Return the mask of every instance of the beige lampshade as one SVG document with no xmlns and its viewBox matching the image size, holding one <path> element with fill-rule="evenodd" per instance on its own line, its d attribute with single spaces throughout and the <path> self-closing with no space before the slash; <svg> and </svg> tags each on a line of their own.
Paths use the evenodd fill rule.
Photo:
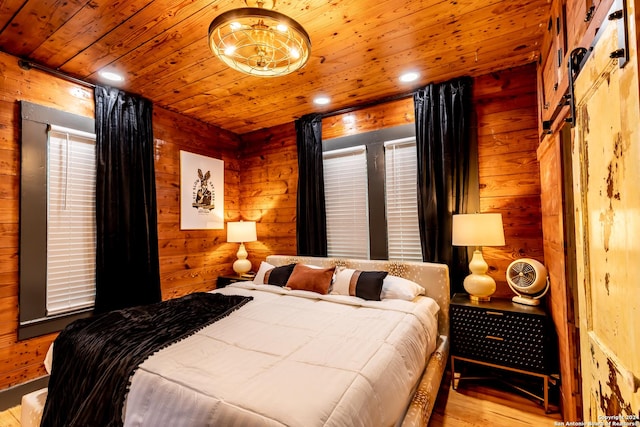
<svg viewBox="0 0 640 427">
<path fill-rule="evenodd" d="M 457 246 L 505 246 L 505 240 L 502 218 L 502 214 L 498 213 L 478 213 L 476 214 L 463 214 L 453 215 L 452 230 L 453 228 L 452 239 L 452 245 Z"/>
<path fill-rule="evenodd" d="M 495 280 L 487 274 L 488 266 L 482 255 L 481 246 L 504 246 L 505 242 L 502 215 L 498 213 L 479 213 L 477 214 L 465 214 L 453 215 L 452 230 L 452 245 L 457 246 L 472 246 L 476 248 L 469 264 L 470 274 L 465 277 L 463 285 L 472 302 L 489 301 L 496 288 Z"/>
<path fill-rule="evenodd" d="M 257 240 L 256 225 L 256 221 L 241 221 L 237 222 L 227 222 L 227 242 L 243 243 L 244 242 L 252 242 Z"/>
</svg>

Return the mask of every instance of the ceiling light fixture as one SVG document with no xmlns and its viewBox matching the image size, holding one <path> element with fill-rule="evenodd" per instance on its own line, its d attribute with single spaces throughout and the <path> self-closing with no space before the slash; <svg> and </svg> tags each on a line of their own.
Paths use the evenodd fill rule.
<svg viewBox="0 0 640 427">
<path fill-rule="evenodd" d="M 319 96 L 315 98 L 314 97 L 313 102 L 317 105 L 326 105 L 330 103 L 330 99 L 328 97 L 324 96 Z"/>
<path fill-rule="evenodd" d="M 263 77 L 272 77 L 286 75 L 298 70 L 305 65 L 310 55 L 311 43 L 309 36 L 301 25 L 287 16 L 272 10 L 275 4 L 275 0 L 244 0 L 248 7 L 230 10 L 221 14 L 212 21 L 209 28 L 209 45 L 214 54 L 230 67 L 246 74 Z"/>
<path fill-rule="evenodd" d="M 105 79 L 110 81 L 119 82 L 124 81 L 124 77 L 121 75 L 115 72 L 109 71 L 101 71 L 100 70 L 99 75 Z"/>
<path fill-rule="evenodd" d="M 407 72 L 403 74 L 402 74 L 399 79 L 400 81 L 406 83 L 414 81 L 418 79 L 420 75 L 416 72 Z"/>
</svg>

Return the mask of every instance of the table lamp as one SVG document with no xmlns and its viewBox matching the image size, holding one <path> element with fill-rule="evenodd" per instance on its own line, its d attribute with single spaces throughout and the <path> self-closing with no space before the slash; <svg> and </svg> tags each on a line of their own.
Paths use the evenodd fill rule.
<svg viewBox="0 0 640 427">
<path fill-rule="evenodd" d="M 488 265 L 485 261 L 482 254 L 482 246 L 504 246 L 505 242 L 502 215 L 498 213 L 479 213 L 475 214 L 463 214 L 453 215 L 452 230 L 452 245 L 457 246 L 471 246 L 475 247 L 472 259 L 469 264 L 470 273 L 464 280 L 464 288 L 469 295 L 472 302 L 489 301 L 491 295 L 496 291 L 496 284 L 494 279 L 486 274 L 488 270 Z"/>
<path fill-rule="evenodd" d="M 243 243 L 257 241 L 256 225 L 255 221 L 240 221 L 238 222 L 227 222 L 227 242 L 240 243 L 240 246 L 236 255 L 237 259 L 233 264 L 233 269 L 239 277 L 251 270 L 251 263 L 247 258 L 248 254 Z"/>
</svg>

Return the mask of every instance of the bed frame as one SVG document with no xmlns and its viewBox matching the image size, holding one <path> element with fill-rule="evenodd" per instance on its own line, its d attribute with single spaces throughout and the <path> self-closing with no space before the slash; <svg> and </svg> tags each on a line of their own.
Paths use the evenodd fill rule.
<svg viewBox="0 0 640 427">
<path fill-rule="evenodd" d="M 426 295 L 434 299 L 440 307 L 440 311 L 438 315 L 438 328 L 439 336 L 435 351 L 427 361 L 425 370 L 408 405 L 404 418 L 396 424 L 403 427 L 412 427 L 419 426 L 426 427 L 430 418 L 445 370 L 449 354 L 449 314 L 450 290 L 449 271 L 447 265 L 441 264 L 404 261 L 370 260 L 294 256 L 280 255 L 272 255 L 267 257 L 266 261 L 275 266 L 280 266 L 293 263 L 300 263 L 324 267 L 340 266 L 365 271 L 387 271 L 393 275 L 402 277 L 416 282 L 425 289 Z"/>
</svg>

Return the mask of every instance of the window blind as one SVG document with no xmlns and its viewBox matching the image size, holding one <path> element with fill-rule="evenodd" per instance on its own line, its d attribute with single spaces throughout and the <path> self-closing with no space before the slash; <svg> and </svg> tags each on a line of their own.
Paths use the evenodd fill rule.
<svg viewBox="0 0 640 427">
<path fill-rule="evenodd" d="M 327 236 L 328 256 L 367 259 L 369 258 L 368 180 L 367 173 L 366 147 L 363 145 L 355 147 L 331 151 L 323 153 L 325 196 L 327 228 Z"/>
<path fill-rule="evenodd" d="M 385 142 L 385 197 L 388 234 L 388 256 L 389 260 L 422 261 L 422 253 L 419 229 L 417 203 L 417 158 L 415 138 L 411 137 Z"/>
<path fill-rule="evenodd" d="M 95 206 L 96 154 L 95 135 L 83 132 L 50 125 L 48 136 L 47 179 L 47 250 L 46 307 L 48 316 L 77 310 L 94 306 L 95 298 L 95 273 L 96 239 Z"/>
</svg>

